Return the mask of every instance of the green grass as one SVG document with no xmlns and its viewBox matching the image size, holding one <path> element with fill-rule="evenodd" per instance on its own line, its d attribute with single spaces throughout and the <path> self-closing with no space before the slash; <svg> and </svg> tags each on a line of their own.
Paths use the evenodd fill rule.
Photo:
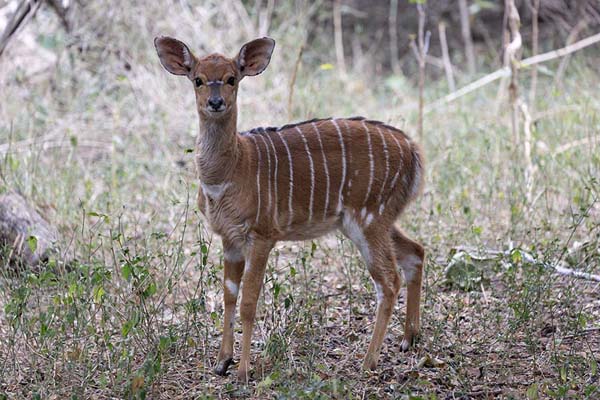
<svg viewBox="0 0 600 400">
<path fill-rule="evenodd" d="M 109 24 L 100 4 L 90 3 L 74 32 L 88 49 L 80 53 L 56 27 L 50 14 L 41 13 L 26 31 L 58 56 L 55 65 L 31 77 L 16 58 L 1 81 L 4 100 L 0 105 L 0 144 L 11 143 L 10 150 L 1 154 L 2 189 L 20 189 L 62 233 L 61 254 L 40 271 L 15 271 L 4 258 L 0 266 L 0 398 L 9 398 L 308 398 L 445 398 L 449 396 L 523 398 L 594 398 L 599 396 L 600 310 L 598 283 L 561 276 L 543 265 L 564 259 L 572 269 L 600 274 L 599 172 L 598 139 L 555 155 L 559 146 L 599 135 L 600 109 L 597 93 L 598 73 L 590 59 L 598 60 L 597 50 L 585 50 L 573 58 L 561 87 L 553 87 L 553 77 L 541 75 L 535 104 L 533 161 L 536 171 L 529 201 L 524 176 L 523 149 L 513 143 L 506 98 L 496 107 L 496 83 L 426 115 L 424 145 L 427 161 L 427 185 L 423 196 L 402 216 L 401 225 L 426 246 L 428 256 L 422 306 L 423 325 L 420 343 L 406 354 L 399 351 L 404 313 L 402 296 L 391 323 L 377 371 L 366 373 L 359 369 L 373 326 L 376 296 L 358 253 L 345 238 L 333 235 L 315 242 L 279 244 L 271 256 L 254 336 L 255 378 L 248 386 L 212 374 L 222 326 L 222 252 L 218 238 L 207 229 L 194 205 L 197 190 L 192 152 L 197 123 L 190 84 L 162 71 L 152 46 L 152 35 L 164 33 L 232 55 L 249 36 L 243 29 L 245 18 L 235 11 L 229 19 L 221 18 L 227 6 L 214 2 L 190 10 L 178 4 L 168 16 L 161 7 L 133 2 L 130 8 L 114 7 Z M 362 115 L 392 123 L 416 136 L 416 91 L 410 79 L 353 70 L 345 77 L 320 65 L 334 61 L 330 47 L 305 51 L 295 88 L 294 121 L 313 117 Z M 278 42 L 270 68 L 260 76 L 244 80 L 239 98 L 240 128 L 287 123 L 288 84 L 303 33 L 302 24 L 290 24 L 289 16 L 303 14 L 287 4 L 274 16 L 270 33 Z M 472 265 L 478 280 L 466 290 L 446 282 L 445 269 L 457 247 L 506 251 L 507 255 Z M 427 83 L 428 102 L 448 93 L 444 81 Z M 521 75 L 522 93 L 527 93 L 528 73 Z M 22 145 L 30 138 L 38 138 L 38 144 Z M 534 254 L 534 263 L 520 254 Z M 8 51 L 19 54 L 14 42 Z M 558 63 L 545 64 L 553 72 Z"/>
</svg>

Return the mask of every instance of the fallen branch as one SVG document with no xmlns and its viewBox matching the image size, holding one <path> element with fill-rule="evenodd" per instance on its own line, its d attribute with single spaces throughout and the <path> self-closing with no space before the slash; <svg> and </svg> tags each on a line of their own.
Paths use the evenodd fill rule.
<svg viewBox="0 0 600 400">
<path fill-rule="evenodd" d="M 435 101 L 426 106 L 424 112 L 428 113 L 443 105 L 451 102 L 465 95 L 491 83 L 502 77 L 508 77 L 511 73 L 509 68 L 503 67 L 467 85 L 466 86 Z M 587 38 L 565 47 L 525 59 L 518 63 L 518 68 L 526 68 L 534 65 L 562 57 L 584 48 L 600 42 L 600 32 Z"/>
<path fill-rule="evenodd" d="M 559 274 L 592 281 L 600 282 L 600 275 L 575 270 L 564 266 L 566 263 L 560 260 L 554 264 L 536 259 L 533 255 L 521 249 L 514 249 L 503 251 L 488 249 L 482 250 L 461 246 L 453 248 L 458 252 L 465 252 L 471 259 L 479 261 L 488 261 L 508 259 L 510 260 L 514 251 L 518 251 L 523 260 L 530 264 L 538 264 Z"/>
</svg>

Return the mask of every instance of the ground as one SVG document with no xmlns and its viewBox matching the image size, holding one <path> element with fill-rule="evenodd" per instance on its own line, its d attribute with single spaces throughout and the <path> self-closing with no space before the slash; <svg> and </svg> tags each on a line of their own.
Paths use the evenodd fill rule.
<svg viewBox="0 0 600 400">
<path fill-rule="evenodd" d="M 560 61 L 548 62 L 541 68 L 536 97 L 529 99 L 529 70 L 520 71 L 520 93 L 532 117 L 532 163 L 525 160 L 522 117 L 520 139 L 511 134 L 508 97 L 498 93 L 499 81 L 425 114 L 423 138 L 416 135 L 416 88 L 410 77 L 350 69 L 347 75 L 337 72 L 325 49 L 308 49 L 299 67 L 291 110 L 287 110 L 290 79 L 303 30 L 295 24 L 274 25 L 270 33 L 278 42 L 270 67 L 261 75 L 241 82 L 239 130 L 317 117 L 362 115 L 401 127 L 423 145 L 427 161 L 424 192 L 398 222 L 409 235 L 424 244 L 426 252 L 421 339 L 406 353 L 400 352 L 404 315 L 404 290 L 399 299 L 376 371 L 359 370 L 372 331 L 376 298 L 359 253 L 342 237 L 334 234 L 314 242 L 282 243 L 271 254 L 253 341 L 254 375 L 248 385 L 237 383 L 232 376 L 218 377 L 211 372 L 219 348 L 222 319 L 222 249 L 219 241 L 206 227 L 194 205 L 198 186 L 193 163 L 193 146 L 197 125 L 191 83 L 162 71 L 152 45 L 153 28 L 217 50 L 233 55 L 249 34 L 231 28 L 240 22 L 236 18 L 202 29 L 190 22 L 205 9 L 177 10 L 179 16 L 156 20 L 161 13 L 135 1 L 131 9 L 114 8 L 109 29 L 102 14 L 91 12 L 73 34 L 85 41 L 90 32 L 102 31 L 104 47 L 74 50 L 45 14 L 27 32 L 56 58 L 32 72 L 27 70 L 28 48 L 9 47 L 14 62 L 0 64 L 4 100 L 0 105 L 0 190 L 20 190 L 62 233 L 61 251 L 43 268 L 18 270 L 2 257 L 0 280 L 0 398 L 450 398 L 600 398 L 598 363 L 600 359 L 600 283 L 556 273 L 555 265 L 590 274 L 600 274 L 599 125 L 597 50 L 585 50 L 572 57 L 562 81 L 552 76 Z M 448 93 L 444 80 L 427 81 L 426 105 Z M 458 85 L 467 84 L 476 77 L 458 75 Z"/>
</svg>

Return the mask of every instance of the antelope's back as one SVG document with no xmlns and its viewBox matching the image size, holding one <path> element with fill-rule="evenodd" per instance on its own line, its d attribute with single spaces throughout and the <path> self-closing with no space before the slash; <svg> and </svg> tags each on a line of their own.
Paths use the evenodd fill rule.
<svg viewBox="0 0 600 400">
<path fill-rule="evenodd" d="M 294 225 L 326 222 L 339 217 L 344 209 L 356 210 L 365 220 L 386 214 L 397 217 L 404 207 L 419 193 L 422 183 L 422 156 L 418 146 L 402 131 L 381 122 L 356 117 L 344 119 L 322 119 L 306 121 L 277 128 L 256 128 L 241 134 L 253 144 L 248 148 L 253 149 L 252 169 L 256 172 L 257 223 L 262 216 L 272 219 L 272 223 L 283 230 L 292 229 Z"/>
</svg>

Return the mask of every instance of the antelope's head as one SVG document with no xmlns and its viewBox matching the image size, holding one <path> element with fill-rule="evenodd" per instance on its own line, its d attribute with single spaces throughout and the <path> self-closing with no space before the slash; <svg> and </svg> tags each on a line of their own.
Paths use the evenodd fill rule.
<svg viewBox="0 0 600 400">
<path fill-rule="evenodd" d="M 174 38 L 163 36 L 155 37 L 154 43 L 161 63 L 166 70 L 172 74 L 185 76 L 190 80 L 194 87 L 198 112 L 200 116 L 209 119 L 219 119 L 229 116 L 236 107 L 237 90 L 239 83 L 244 77 L 257 75 L 264 71 L 268 65 L 275 45 L 275 40 L 267 37 L 256 39 L 243 45 L 236 57 L 231 58 L 215 53 L 199 58 L 194 55 L 186 44 Z"/>
</svg>

